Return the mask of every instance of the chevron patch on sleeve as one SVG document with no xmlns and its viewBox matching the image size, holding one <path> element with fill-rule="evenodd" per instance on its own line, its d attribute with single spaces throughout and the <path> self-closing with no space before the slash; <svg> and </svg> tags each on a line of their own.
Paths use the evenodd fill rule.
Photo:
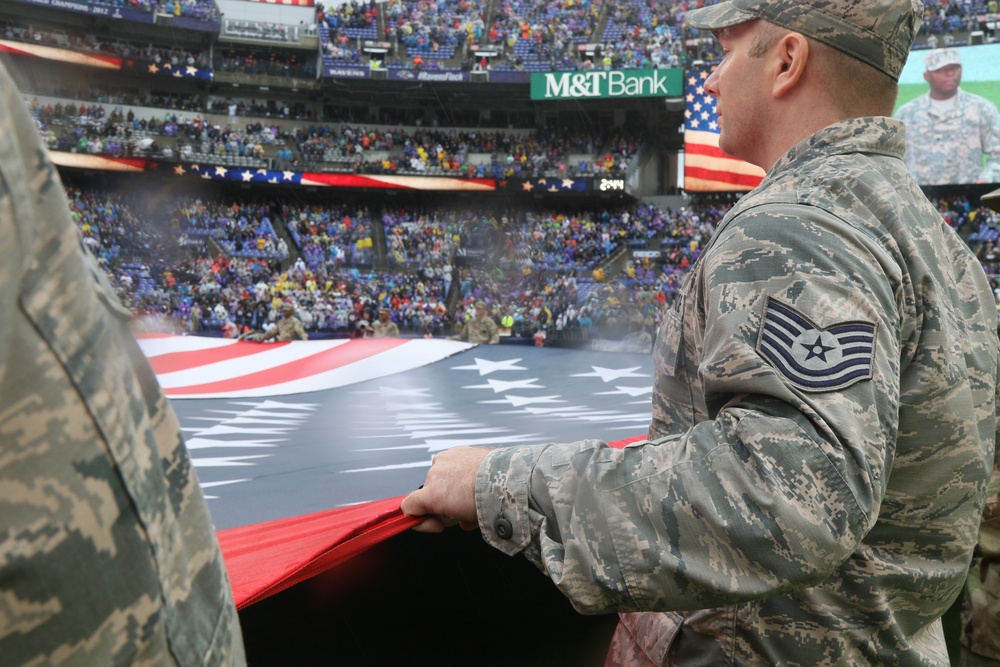
<svg viewBox="0 0 1000 667">
<path fill-rule="evenodd" d="M 872 379 L 876 326 L 872 323 L 853 321 L 839 323 L 822 330 L 800 312 L 772 298 L 768 298 L 756 349 L 780 373 L 794 385 L 806 391 L 819 392 L 843 389 L 859 381 Z"/>
</svg>

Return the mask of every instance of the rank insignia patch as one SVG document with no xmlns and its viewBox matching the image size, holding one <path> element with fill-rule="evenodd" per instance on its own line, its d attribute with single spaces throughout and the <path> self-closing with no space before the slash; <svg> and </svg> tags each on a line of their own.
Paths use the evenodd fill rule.
<svg viewBox="0 0 1000 667">
<path fill-rule="evenodd" d="M 858 321 L 839 323 L 822 330 L 805 316 L 788 306 L 769 297 L 766 307 L 756 349 L 766 359 L 790 382 L 801 389 L 818 392 L 841 389 L 872 377 L 876 326 L 870 323 Z"/>
</svg>

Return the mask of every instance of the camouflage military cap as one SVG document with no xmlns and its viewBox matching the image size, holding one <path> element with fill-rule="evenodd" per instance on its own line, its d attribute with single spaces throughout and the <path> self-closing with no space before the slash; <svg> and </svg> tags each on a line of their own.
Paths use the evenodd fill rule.
<svg viewBox="0 0 1000 667">
<path fill-rule="evenodd" d="M 803 34 L 844 52 L 878 69 L 897 81 L 908 56 L 909 50 L 923 16 L 923 5 L 920 0 L 871 0 L 864 2 L 849 0 L 733 0 L 687 12 L 685 20 L 689 26 L 702 30 L 715 30 L 731 27 L 756 19 L 761 19 Z"/>
<path fill-rule="evenodd" d="M 474 306 L 478 308 L 486 308 L 487 306 L 486 302 L 482 299 L 479 299 L 475 301 Z"/>
<path fill-rule="evenodd" d="M 951 48 L 935 49 L 925 56 L 925 63 L 926 71 L 935 71 L 947 66 L 955 64 L 961 64 L 961 59 L 957 49 Z"/>
<path fill-rule="evenodd" d="M 1000 212 L 1000 189 L 997 189 L 981 196 L 981 202 L 988 207 L 996 211 Z"/>
</svg>

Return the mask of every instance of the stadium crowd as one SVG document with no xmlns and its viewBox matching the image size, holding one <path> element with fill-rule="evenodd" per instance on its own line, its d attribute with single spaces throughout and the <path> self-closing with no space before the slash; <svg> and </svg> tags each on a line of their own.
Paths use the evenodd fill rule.
<svg viewBox="0 0 1000 667">
<path fill-rule="evenodd" d="M 596 175 L 625 175 L 640 146 L 639 133 L 625 129 L 591 132 L 564 129 L 527 131 L 425 129 L 414 127 L 360 127 L 349 124 L 297 126 L 290 130 L 270 121 L 251 120 L 239 127 L 239 106 L 232 100 L 216 108 L 230 112 L 228 125 L 212 124 L 197 113 L 190 116 L 169 111 L 161 117 L 141 117 L 117 103 L 109 111 L 104 104 L 42 104 L 36 97 L 25 100 L 47 145 L 54 150 L 115 156 L 152 155 L 168 160 L 203 162 L 215 157 L 236 156 L 258 159 L 275 158 L 274 168 L 382 173 L 422 173 L 433 171 L 471 177 L 510 178 L 520 176 L 566 177 Z"/>
<path fill-rule="evenodd" d="M 292 302 L 307 332 L 315 336 L 368 336 L 379 310 L 385 308 L 405 336 L 444 336 L 473 315 L 475 301 L 485 300 L 489 315 L 510 335 L 543 341 L 555 338 L 592 338 L 646 348 L 662 317 L 730 203 L 708 198 L 676 211 L 642 203 L 610 211 L 545 211 L 495 216 L 468 209 L 409 210 L 397 207 L 329 206 L 193 199 L 170 207 L 170 221 L 153 225 L 138 213 L 142 205 L 125 193 L 69 188 L 70 204 L 86 245 L 95 255 L 124 302 L 136 313 L 137 326 L 175 332 L 186 331 L 214 335 L 269 330 L 280 317 L 281 305 Z M 1000 301 L 1000 216 L 958 195 L 934 200 L 944 219 L 978 251 Z M 478 218 L 496 227 L 502 240 L 488 261 L 453 269 L 454 250 L 461 245 L 467 223 Z M 606 234 L 620 245 L 642 250 L 611 274 L 606 253 L 592 259 L 578 250 Z M 212 255 L 209 238 L 225 251 Z M 384 257 L 384 271 L 373 268 Z"/>
<path fill-rule="evenodd" d="M 173 66 L 188 65 L 203 67 L 208 65 L 208 60 L 204 52 L 188 50 L 174 46 L 163 46 L 146 43 L 139 43 L 123 39 L 101 39 L 95 33 L 83 34 L 47 30 L 25 22 L 12 20 L 5 23 L 4 30 L 4 38 L 9 40 L 57 47 L 79 52 L 115 56 L 158 64 L 169 63 Z"/>
<path fill-rule="evenodd" d="M 250 328 L 250 313 L 264 312 L 273 322 L 276 300 L 294 300 L 309 330 L 350 334 L 358 321 L 374 322 L 375 309 L 387 307 L 404 332 L 440 331 L 471 314 L 473 301 L 486 299 L 494 316 L 512 329 L 583 335 L 595 330 L 651 329 L 726 208 L 705 202 L 678 212 L 641 204 L 621 210 L 547 210 L 495 216 L 474 211 L 385 209 L 283 205 L 272 208 L 249 202 L 181 202 L 171 216 L 183 256 L 169 267 L 156 246 L 172 245 L 142 224 L 126 203 L 111 193 L 72 192 L 74 209 L 84 237 L 135 310 L 187 321 L 196 301 L 205 318 L 197 327 L 215 327 L 230 319 Z M 80 103 L 47 105 L 26 99 L 47 144 L 57 150 L 118 156 L 152 152 L 168 159 L 195 161 L 209 157 L 268 158 L 279 167 L 386 173 L 443 173 L 479 177 L 622 175 L 639 149 L 638 134 L 623 130 L 595 135 L 568 129 L 459 131 L 436 128 L 319 124 L 305 106 L 119 89 L 105 90 L 62 83 Z M 715 60 L 714 43 L 684 28 L 684 13 L 706 2 L 636 0 L 611 4 L 598 0 L 546 3 L 512 0 L 489 4 L 471 0 L 351 2 L 315 7 L 327 55 L 360 64 L 359 39 L 391 41 L 405 57 L 389 66 L 479 67 L 541 70 L 678 66 L 691 58 Z M 47 30 L 9 19 L 3 32 L 7 39 L 165 63 L 205 66 L 205 52 Z M 997 12 L 997 0 L 925 0 L 924 45 L 949 43 L 978 26 L 981 14 Z M 998 218 L 960 198 L 939 198 L 942 215 L 976 247 L 995 283 L 1000 266 Z M 449 313 L 443 305 L 453 276 L 452 262 L 467 223 L 480 218 L 503 232 L 502 260 L 492 266 L 459 271 L 458 299 Z M 211 65 L 221 71 L 315 77 L 315 63 L 293 51 L 234 47 L 216 52 Z M 198 0 L 140 0 L 129 5 L 183 16 L 213 18 L 214 5 Z M 622 248 L 644 251 L 615 275 L 604 275 L 609 258 Z M 193 113 L 139 118 L 128 106 L 151 105 Z M 236 122 L 237 117 L 252 115 L 309 121 L 290 130 L 266 121 Z M 479 63 L 468 56 L 472 46 L 497 47 L 499 55 Z M 200 113 L 228 113 L 228 126 L 207 122 Z M 210 259 L 213 242 L 222 253 Z"/>
<path fill-rule="evenodd" d="M 246 49 L 229 48 L 214 55 L 212 62 L 214 69 L 219 72 L 315 79 L 316 75 L 315 57 L 293 52 L 282 52 L 271 49 Z"/>
<path fill-rule="evenodd" d="M 623 175 L 640 147 L 637 133 L 622 130 L 593 133 L 564 130 L 560 131 L 544 130 L 521 132 L 494 130 L 474 131 L 410 128 L 365 128 L 345 124 L 340 126 L 312 126 L 295 128 L 295 138 L 307 168 L 316 169 L 323 163 L 343 165 L 355 171 L 388 173 L 436 170 L 472 177 L 512 178 L 519 175 L 546 176 L 570 176 L 604 174 Z M 480 160 L 469 160 L 470 154 L 479 154 Z M 585 156 L 572 162 L 571 155 Z"/>
<path fill-rule="evenodd" d="M 169 112 L 162 117 L 138 118 L 131 109 L 124 111 L 122 105 L 115 105 L 109 112 L 104 105 L 41 104 L 36 97 L 27 104 L 47 145 L 53 150 L 114 156 L 155 155 L 163 158 L 187 161 L 202 161 L 210 157 L 239 156 L 261 160 L 265 158 L 265 147 L 284 144 L 286 133 L 280 126 L 259 121 L 249 122 L 242 128 L 209 123 L 198 114 L 187 116 Z M 276 156 L 278 148 L 270 153 Z"/>
<path fill-rule="evenodd" d="M 656 2 L 642 0 L 606 4 L 601 0 L 547 2 L 516 0 L 488 3 L 467 0 L 360 2 L 353 0 L 333 6 L 316 5 L 315 22 L 303 27 L 309 35 L 318 24 L 324 53 L 334 64 L 365 65 L 365 55 L 358 47 L 360 40 L 380 40 L 395 47 L 385 63 L 390 67 L 411 68 L 559 71 L 585 69 L 615 69 L 683 66 L 693 59 L 715 61 L 720 56 L 713 42 L 684 26 L 684 16 L 688 9 L 714 3 L 705 0 Z M 6 39 L 158 63 L 209 67 L 209 52 L 178 48 L 172 45 L 139 44 L 125 39 L 99 39 L 93 35 L 51 30 L 10 18 L 3 29 Z M 997 0 L 925 0 L 924 23 L 917 47 L 932 47 L 963 43 L 969 32 L 982 28 L 981 17 L 998 12 Z M 235 47 L 216 53 L 210 63 L 218 71 L 316 78 L 315 61 L 295 51 Z M 98 4 L 121 6 L 207 20 L 219 20 L 214 3 L 203 0 L 109 0 Z M 473 47 L 493 49 L 496 55 L 481 60 L 471 55 Z M 597 44 L 597 49 L 584 53 L 577 47 Z"/>
</svg>

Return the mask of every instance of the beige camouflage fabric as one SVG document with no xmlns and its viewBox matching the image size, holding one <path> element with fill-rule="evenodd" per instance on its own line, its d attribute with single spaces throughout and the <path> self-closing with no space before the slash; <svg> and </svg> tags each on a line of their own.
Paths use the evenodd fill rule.
<svg viewBox="0 0 1000 667">
<path fill-rule="evenodd" d="M 976 556 L 970 568 L 962 610 L 962 641 L 963 647 L 961 664 L 966 667 L 1000 667 L 1000 449 L 998 455 L 980 528 L 980 537 Z M 1000 188 L 982 196 L 983 203 L 996 211 L 1000 211 Z"/>
<path fill-rule="evenodd" d="M 499 332 L 496 324 L 491 317 L 485 316 L 481 318 L 475 317 L 470 318 L 463 326 L 459 333 L 453 339 L 466 340 L 472 344 L 487 344 L 499 342 Z"/>
<path fill-rule="evenodd" d="M 991 101 L 959 89 L 952 108 L 944 112 L 934 108 L 929 93 L 910 101 L 898 109 L 894 115 L 906 124 L 907 144 L 905 164 L 920 185 L 984 183 L 1000 183 L 1000 113 Z"/>
<path fill-rule="evenodd" d="M 924 57 L 925 71 L 935 71 L 943 68 L 949 65 L 961 65 L 961 58 L 957 49 L 951 48 L 944 48 L 933 50 Z"/>
<path fill-rule="evenodd" d="M 940 618 L 962 590 L 976 538 L 995 446 L 998 357 L 994 299 L 978 261 L 922 194 L 902 164 L 903 124 L 881 116 L 838 122 L 797 144 L 777 162 L 760 186 L 742 199 L 725 218 L 693 270 L 656 340 L 651 440 L 614 451 L 599 441 L 494 450 L 479 469 L 476 492 L 480 526 L 488 543 L 510 554 L 523 553 L 542 569 L 582 613 L 623 612 L 607 662 L 628 665 L 948 665 Z"/>
<path fill-rule="evenodd" d="M 373 334 L 375 338 L 396 338 L 400 337 L 400 332 L 396 323 L 390 320 L 383 322 L 380 320 L 376 320 L 372 326 Z"/>
<path fill-rule="evenodd" d="M 923 4 L 918 0 L 867 0 L 863 3 L 856 0 L 733 0 L 689 11 L 685 16 L 686 25 L 701 30 L 714 30 L 735 26 L 758 18 L 803 34 L 849 54 L 887 74 L 897 82 L 909 54 L 909 49 L 923 18 Z"/>
<path fill-rule="evenodd" d="M 242 665 L 245 661 L 238 619 L 215 534 L 175 417 L 127 326 L 131 314 L 120 305 L 70 220 L 65 193 L 10 78 L 0 66 L 0 102 L 4 109 L 0 130 L 0 334 L 0 663 L 5 667 L 25 665 L 109 666 L 114 665 Z"/>
<path fill-rule="evenodd" d="M 1000 464 L 994 472 L 980 530 L 980 538 L 978 550 L 969 572 L 962 612 L 962 642 L 965 652 L 963 663 L 967 665 L 1000 665 Z"/>
<path fill-rule="evenodd" d="M 277 333 L 275 337 L 278 341 L 307 340 L 308 335 L 301 320 L 293 315 L 289 317 L 285 317 L 277 321 L 276 325 Z"/>
</svg>

